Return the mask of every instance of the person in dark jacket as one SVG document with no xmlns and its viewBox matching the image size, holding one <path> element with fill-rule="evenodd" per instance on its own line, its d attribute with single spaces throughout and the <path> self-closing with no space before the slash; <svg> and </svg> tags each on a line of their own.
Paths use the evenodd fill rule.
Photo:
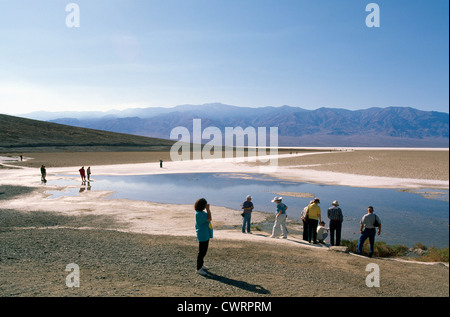
<svg viewBox="0 0 450 317">
<path fill-rule="evenodd" d="M 332 207 L 328 208 L 328 210 L 327 214 L 330 221 L 329 227 L 330 231 L 330 243 L 333 247 L 334 245 L 339 246 L 340 244 L 341 237 L 341 233 L 343 218 L 343 214 L 341 208 L 339 208 L 339 204 L 336 200 L 332 203 Z"/>
</svg>

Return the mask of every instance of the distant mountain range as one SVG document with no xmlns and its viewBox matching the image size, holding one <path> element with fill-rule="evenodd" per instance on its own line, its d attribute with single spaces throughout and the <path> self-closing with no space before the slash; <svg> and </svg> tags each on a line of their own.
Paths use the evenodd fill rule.
<svg viewBox="0 0 450 317">
<path fill-rule="evenodd" d="M 202 129 L 209 127 L 217 127 L 223 132 L 226 127 L 267 127 L 279 127 L 279 146 L 322 146 L 339 147 L 350 146 L 379 147 L 449 147 L 449 113 L 419 110 L 407 107 L 374 108 L 352 111 L 343 109 L 325 108 L 310 110 L 290 106 L 254 108 L 233 106 L 216 103 L 201 105 L 183 105 L 171 108 L 143 108 L 104 112 L 37 112 L 21 115 L 23 117 L 74 126 L 158 138 L 169 139 L 173 127 L 185 127 L 192 133 L 193 119 L 202 118 Z M 203 140 L 204 144 L 210 140 Z"/>
</svg>

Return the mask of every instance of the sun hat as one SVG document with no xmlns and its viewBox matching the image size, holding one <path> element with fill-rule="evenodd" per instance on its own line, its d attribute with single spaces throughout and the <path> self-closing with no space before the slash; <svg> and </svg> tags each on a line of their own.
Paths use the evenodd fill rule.
<svg viewBox="0 0 450 317">
<path fill-rule="evenodd" d="M 339 206 L 339 204 L 337 200 L 336 200 L 334 201 L 333 201 L 332 205 L 337 206 Z"/>
<path fill-rule="evenodd" d="M 320 202 L 319 198 L 315 197 L 314 200 L 314 202 L 320 203 Z"/>
<path fill-rule="evenodd" d="M 247 195 L 246 197 L 248 200 L 248 198 L 252 199 L 252 196 L 251 195 Z"/>
<path fill-rule="evenodd" d="M 282 199 L 282 197 L 276 196 L 275 196 L 271 202 L 281 201 Z"/>
</svg>

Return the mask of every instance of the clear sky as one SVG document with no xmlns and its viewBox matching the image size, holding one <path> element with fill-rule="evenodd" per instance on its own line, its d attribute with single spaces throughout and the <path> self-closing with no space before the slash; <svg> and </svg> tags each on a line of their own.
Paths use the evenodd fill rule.
<svg viewBox="0 0 450 317">
<path fill-rule="evenodd" d="M 18 114 L 41 110 L 53 111 L 76 110 L 103 110 L 158 106 L 170 107 L 182 104 L 200 104 L 216 102 L 249 107 L 290 105 L 311 109 L 330 107 L 350 109 L 365 109 L 371 107 L 408 106 L 420 109 L 448 112 L 449 96 L 449 0 L 141 0 L 0 0 L 0 113 Z M 377 3 L 380 9 L 380 28 L 369 28 L 366 24 L 366 4 Z M 68 28 L 66 6 L 69 2 L 79 5 L 80 27 Z"/>
</svg>

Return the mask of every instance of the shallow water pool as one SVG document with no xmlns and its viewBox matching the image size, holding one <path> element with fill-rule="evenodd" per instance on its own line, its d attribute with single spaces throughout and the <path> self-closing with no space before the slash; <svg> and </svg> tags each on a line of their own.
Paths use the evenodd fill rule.
<svg viewBox="0 0 450 317">
<path fill-rule="evenodd" d="M 301 210 L 310 202 L 312 195 L 321 199 L 322 219 L 328 224 L 327 211 L 333 200 L 338 200 L 344 215 L 342 239 L 357 239 L 359 235 L 359 221 L 366 212 L 369 205 L 373 206 L 376 214 L 382 219 L 382 234 L 375 239 L 391 244 L 402 244 L 412 246 L 419 241 L 428 246 L 444 247 L 449 245 L 449 211 L 448 190 L 427 190 L 409 191 L 390 189 L 377 189 L 322 185 L 285 181 L 274 178 L 250 174 L 228 174 L 206 173 L 204 174 L 177 174 L 130 176 L 96 176 L 94 182 L 62 192 L 48 191 L 55 197 L 76 195 L 86 190 L 110 190 L 115 192 L 110 198 L 117 198 L 175 204 L 193 204 L 198 198 L 205 197 L 211 205 L 222 206 L 238 210 L 247 195 L 252 195 L 256 211 L 275 213 L 275 204 L 270 202 L 274 196 L 283 196 L 283 201 L 288 207 L 288 217 L 299 220 Z M 59 181 L 59 185 L 69 185 L 80 184 L 78 180 Z M 293 193 L 303 193 L 302 197 L 292 197 Z"/>
</svg>

